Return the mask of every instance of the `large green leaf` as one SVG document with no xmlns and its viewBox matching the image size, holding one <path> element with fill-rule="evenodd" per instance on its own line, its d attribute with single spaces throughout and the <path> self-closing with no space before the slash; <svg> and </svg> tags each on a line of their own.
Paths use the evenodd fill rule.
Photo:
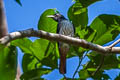
<svg viewBox="0 0 120 80">
<path fill-rule="evenodd" d="M 68 16 L 70 20 L 71 20 L 75 27 L 80 27 L 80 30 L 87 26 L 88 22 L 88 12 L 87 8 L 85 8 L 80 4 L 82 3 L 77 2 L 71 6 L 68 11 Z"/>
<path fill-rule="evenodd" d="M 120 17 L 115 15 L 108 15 L 104 14 L 102 15 L 101 15 L 96 18 L 95 19 L 90 26 L 90 28 L 94 30 L 96 33 L 95 37 L 94 35 L 94 40 L 93 41 L 94 43 L 102 45 L 109 42 L 110 41 L 114 40 L 116 36 L 120 33 L 120 22 L 119 24 L 120 20 Z"/>
<path fill-rule="evenodd" d="M 27 53 L 31 54 L 32 52 L 30 48 L 31 44 L 32 46 L 32 41 L 27 38 L 22 38 L 24 39 L 19 39 L 12 41 L 12 43 L 11 44 L 15 46 L 17 46 L 21 49 L 23 53 Z"/>
<path fill-rule="evenodd" d="M 55 56 L 55 52 L 54 54 L 55 50 L 54 52 L 50 53 L 49 56 L 44 57 L 40 62 L 41 64 L 47 66 L 52 68 L 50 69 L 54 69 L 58 68 L 58 60 L 57 62 L 58 58 Z"/>
<path fill-rule="evenodd" d="M 54 44 L 48 41 L 49 40 L 42 39 L 39 39 L 35 40 L 35 41 L 31 47 L 32 53 L 33 51 L 33 56 L 34 56 L 39 59 L 39 60 L 41 64 L 52 68 L 52 69 L 57 68 L 57 59 L 55 51 L 56 52 L 54 45 L 52 45 Z"/>
<path fill-rule="evenodd" d="M 31 55 L 32 54 L 24 54 L 22 61 L 22 64 L 23 72 L 26 72 L 30 70 L 36 69 L 38 66 L 38 64 L 40 68 L 41 64 L 39 61 L 39 59 L 38 61 L 36 57 Z"/>
<path fill-rule="evenodd" d="M 45 74 L 47 74 L 52 71 L 50 69 L 42 68 L 38 68 L 40 69 L 36 69 L 25 72 L 21 75 L 21 80 L 41 80 L 41 78 L 40 77 Z"/>
<path fill-rule="evenodd" d="M 49 18 L 46 16 L 55 14 L 55 9 L 49 9 L 45 11 L 44 12 L 40 17 L 38 24 L 38 28 L 39 30 L 43 30 L 49 32 L 56 33 L 57 25 L 57 21 L 56 23 L 53 19 L 52 21 L 52 18 Z"/>
<path fill-rule="evenodd" d="M 12 46 L 7 47 L 0 45 L 0 79 L 3 80 L 15 80 L 16 76 L 17 64 L 17 52 L 16 47 Z"/>
<path fill-rule="evenodd" d="M 37 59 L 38 58 L 40 60 L 42 60 L 44 57 L 46 53 L 45 53 L 47 49 L 47 47 L 49 43 L 49 41 L 44 39 L 38 39 L 34 41 L 30 47 L 31 51 L 32 50 L 34 57 L 35 55 Z"/>
</svg>

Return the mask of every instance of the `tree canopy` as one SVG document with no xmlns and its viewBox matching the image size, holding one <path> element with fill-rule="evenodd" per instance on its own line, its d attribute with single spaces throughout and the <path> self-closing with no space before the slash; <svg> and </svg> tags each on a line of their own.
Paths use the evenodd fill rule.
<svg viewBox="0 0 120 80">
<path fill-rule="evenodd" d="M 17 51 L 16 47 L 19 47 L 24 54 L 22 61 L 22 65 L 23 73 L 20 78 L 22 80 L 44 80 L 44 78 L 42 78 L 43 75 L 48 74 L 54 70 L 54 69 L 58 69 L 58 65 L 59 53 L 57 43 L 56 41 L 47 40 L 43 38 L 36 39 L 33 43 L 29 38 L 23 38 L 21 39 L 17 39 L 10 42 L 9 46 L 6 46 L 2 44 L 0 44 L 0 78 L 3 80 L 14 80 L 16 76 L 17 62 L 17 54 L 19 54 Z M 79 37 L 79 39 L 83 39 L 89 42 L 96 44 L 101 45 L 101 46 L 109 42 L 114 40 L 118 35 L 120 32 L 120 16 L 116 15 L 101 14 L 94 19 L 90 25 L 88 25 L 88 7 L 96 2 L 102 0 L 74 0 L 75 3 L 71 6 L 70 6 L 68 11 L 67 14 L 69 19 L 73 24 L 75 27 L 76 32 L 75 33 L 75 37 Z M 81 47 L 71 45 L 70 51 L 69 52 L 67 56 L 67 58 L 71 58 L 76 56 L 79 57 L 79 64 L 76 69 L 74 73 L 72 78 L 70 78 L 64 75 L 62 79 L 60 80 L 79 80 L 91 78 L 94 79 L 103 80 L 101 79 L 106 80 L 110 79 L 110 76 L 108 74 L 104 73 L 106 69 L 107 70 L 114 69 L 119 69 L 120 67 L 120 57 L 116 55 L 120 53 L 114 53 L 116 54 L 109 53 L 106 55 L 101 54 L 98 52 L 88 49 Z M 46 17 L 48 15 L 55 14 L 56 10 L 58 13 L 59 11 L 55 9 L 46 9 L 42 14 L 39 19 L 37 29 L 45 31 L 49 33 L 56 33 L 57 25 L 55 21 L 51 19 Z M 84 57 L 88 57 L 89 59 L 86 64 L 82 64 L 82 61 L 86 58 Z M 19 0 L 15 0 L 18 4 L 22 6 L 22 4 Z M 76 73 L 80 74 L 79 75 L 79 78 L 75 78 Z M 117 80 L 120 78 L 120 75 L 119 75 L 114 79 Z M 82 69 L 79 69 L 80 66 L 82 66 Z"/>
</svg>

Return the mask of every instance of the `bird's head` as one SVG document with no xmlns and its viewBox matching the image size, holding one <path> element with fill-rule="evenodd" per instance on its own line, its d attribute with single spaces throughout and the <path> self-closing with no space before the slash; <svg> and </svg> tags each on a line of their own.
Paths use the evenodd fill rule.
<svg viewBox="0 0 120 80">
<path fill-rule="evenodd" d="M 47 17 L 51 18 L 58 22 L 59 21 L 63 19 L 64 19 L 66 18 L 62 15 L 58 13 L 57 13 L 53 15 L 48 15 Z"/>
</svg>

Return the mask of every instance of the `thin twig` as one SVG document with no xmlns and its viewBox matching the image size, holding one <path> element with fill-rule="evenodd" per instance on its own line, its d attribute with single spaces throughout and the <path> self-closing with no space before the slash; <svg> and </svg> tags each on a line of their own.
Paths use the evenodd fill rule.
<svg viewBox="0 0 120 80">
<path fill-rule="evenodd" d="M 120 42 L 120 39 L 119 39 L 113 43 L 108 47 L 112 48 L 113 47 Z"/>
<path fill-rule="evenodd" d="M 79 63 L 73 75 L 72 80 L 74 80 L 74 78 L 78 71 L 80 66 L 81 66 L 81 64 L 87 53 L 86 51 L 84 56 L 84 53 L 83 55 L 80 60 L 80 57 L 79 59 Z"/>
<path fill-rule="evenodd" d="M 92 73 L 92 76 L 95 76 L 96 74 L 101 68 L 104 62 L 104 57 L 106 56 L 102 55 L 101 54 L 101 58 L 99 66 L 97 67 L 95 72 Z"/>
<path fill-rule="evenodd" d="M 64 80 L 67 80 L 67 76 L 66 78 L 65 74 L 61 74 L 64 76 Z"/>
</svg>

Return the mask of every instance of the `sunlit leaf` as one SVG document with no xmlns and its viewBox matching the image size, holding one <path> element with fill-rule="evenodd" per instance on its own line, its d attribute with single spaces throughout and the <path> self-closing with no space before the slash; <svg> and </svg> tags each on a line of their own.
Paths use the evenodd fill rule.
<svg viewBox="0 0 120 80">
<path fill-rule="evenodd" d="M 15 80 L 16 76 L 17 64 L 17 51 L 15 46 L 11 46 L 7 47 L 0 45 L 0 79 L 3 80 Z"/>
<path fill-rule="evenodd" d="M 72 24 L 73 23 L 75 27 L 80 27 L 80 30 L 87 26 L 88 22 L 88 13 L 87 8 L 83 8 L 81 4 L 82 3 L 77 2 L 71 6 L 68 11 L 68 16 L 70 20 L 71 22 L 72 20 Z"/>
<path fill-rule="evenodd" d="M 96 36 L 94 38 L 93 43 L 99 44 L 102 45 L 109 42 L 110 41 L 114 40 L 116 36 L 120 33 L 120 22 L 119 24 L 120 20 L 120 17 L 118 16 L 112 15 L 108 15 L 105 14 L 101 15 L 96 18 L 95 19 L 90 26 L 90 28 L 94 30 L 95 32 L 96 30 Z"/>
<path fill-rule="evenodd" d="M 30 47 L 32 45 L 32 41 L 27 38 L 22 38 L 24 39 L 19 39 L 12 41 L 12 43 L 11 44 L 15 46 L 17 46 L 21 49 L 23 53 L 27 53 L 31 54 L 32 53 Z"/>
<path fill-rule="evenodd" d="M 57 26 L 57 22 L 56 22 L 51 18 L 46 17 L 49 15 L 51 15 L 55 14 L 55 9 L 49 9 L 45 11 L 44 12 L 40 17 L 38 24 L 38 28 L 39 30 L 43 30 L 49 32 L 56 33 Z"/>
<path fill-rule="evenodd" d="M 30 47 L 31 51 L 32 49 L 33 55 L 34 55 L 40 60 L 42 60 L 44 57 L 46 53 L 45 52 L 49 43 L 49 41 L 44 39 L 37 39 L 37 41 L 36 39 Z"/>
<path fill-rule="evenodd" d="M 55 52 L 57 50 L 53 49 L 55 48 L 54 45 L 47 40 L 43 39 L 39 39 L 35 40 L 35 41 L 31 47 L 33 53 L 33 57 L 34 56 L 39 59 L 41 64 L 49 67 L 56 68 L 57 68 L 57 58 Z"/>
<path fill-rule="evenodd" d="M 96 68 L 87 68 L 88 71 L 96 71 Z"/>
<path fill-rule="evenodd" d="M 39 59 L 38 61 L 36 57 L 31 55 L 32 54 L 24 54 L 22 61 L 22 64 L 23 72 L 26 72 L 30 70 L 36 69 L 38 66 L 38 64 L 40 68 L 41 64 L 40 65 Z"/>
</svg>

